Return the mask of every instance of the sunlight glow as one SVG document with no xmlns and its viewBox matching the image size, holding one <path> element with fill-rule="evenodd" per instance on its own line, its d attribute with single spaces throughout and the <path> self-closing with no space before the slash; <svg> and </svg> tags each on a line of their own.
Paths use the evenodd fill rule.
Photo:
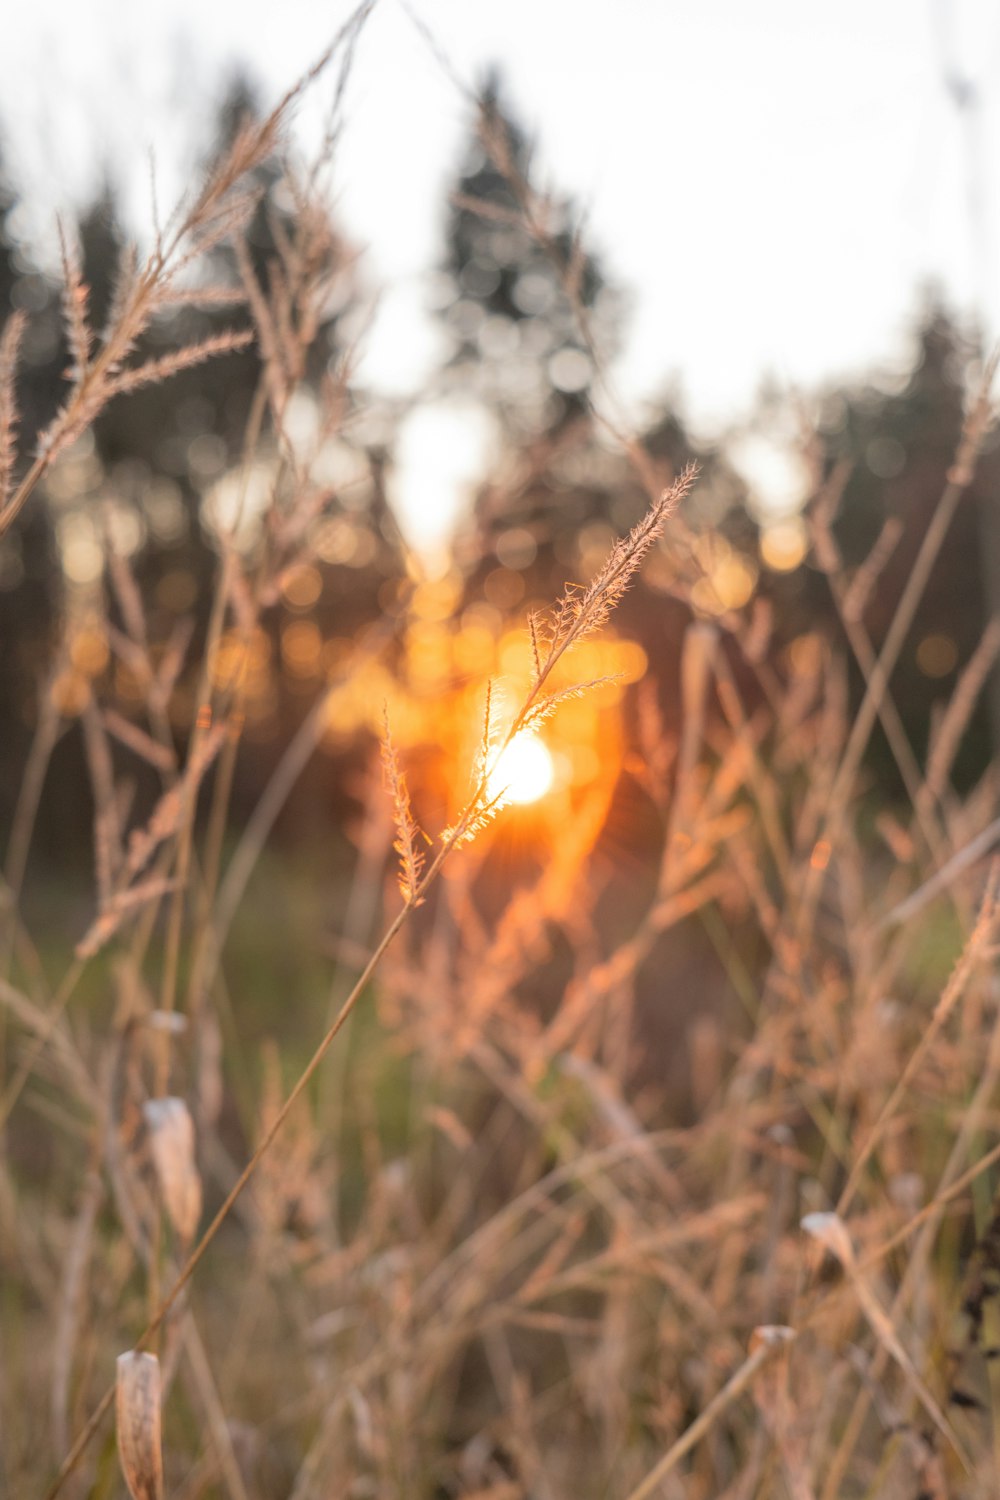
<svg viewBox="0 0 1000 1500">
<path fill-rule="evenodd" d="M 506 789 L 505 801 L 520 804 L 527 804 L 537 801 L 551 789 L 554 778 L 554 767 L 552 757 L 547 747 L 537 736 L 529 733 L 522 733 L 515 737 L 498 761 L 489 778 L 488 789 L 490 797 L 495 797 Z"/>
</svg>

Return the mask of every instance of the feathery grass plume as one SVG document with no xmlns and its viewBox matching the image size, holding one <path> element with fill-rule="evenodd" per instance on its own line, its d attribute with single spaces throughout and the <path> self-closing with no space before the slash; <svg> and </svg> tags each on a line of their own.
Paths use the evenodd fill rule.
<svg viewBox="0 0 1000 1500">
<path fill-rule="evenodd" d="M 398 880 L 400 890 L 406 905 L 419 904 L 417 899 L 424 859 L 423 852 L 417 845 L 422 833 L 413 817 L 405 775 L 400 768 L 396 749 L 391 736 L 387 703 L 383 707 L 383 732 L 381 755 L 385 785 L 392 799 L 396 836 L 393 847 L 400 860 Z"/>
<path fill-rule="evenodd" d="M 190 619 L 173 630 L 111 557 L 119 630 L 106 632 L 115 660 L 91 679 L 92 776 L 100 805 L 97 945 L 122 922 L 115 974 L 122 1028 L 85 1003 L 65 1017 L 87 956 L 50 992 L 48 934 L 18 909 L 32 822 L 60 722 L 55 706 L 35 737 L 0 898 L 3 1054 L 18 1072 L 0 1103 L 2 1117 L 27 1083 L 40 1128 L 55 1127 L 53 1191 L 40 1199 L 16 1154 L 0 1177 L 0 1247 L 40 1337 L 13 1341 L 0 1392 L 5 1467 L 15 1492 L 42 1493 L 18 1416 L 52 1390 L 57 1443 L 72 1445 L 49 1494 L 58 1492 L 115 1402 L 114 1384 L 89 1416 L 78 1409 L 121 1345 L 99 1310 L 117 1307 L 137 1253 L 149 1262 L 149 1322 L 133 1346 L 186 1354 L 195 1377 L 171 1431 L 186 1492 L 411 1495 L 440 1484 L 459 1494 L 643 1495 L 787 1492 L 795 1500 L 916 1491 L 888 1468 L 907 1438 L 884 1413 L 911 1396 L 895 1357 L 898 1343 L 932 1392 L 943 1390 L 940 1334 L 956 1310 L 955 1243 L 973 1241 L 959 1215 L 984 1211 L 998 1152 L 983 1149 L 1000 1080 L 1000 1032 L 991 988 L 992 927 L 928 1026 L 956 936 L 949 911 L 885 934 L 874 917 L 919 881 L 918 900 L 965 874 L 956 905 L 971 910 L 976 860 L 1000 834 L 996 775 L 965 797 L 946 771 L 997 640 L 985 636 L 926 763 L 941 791 L 943 840 L 966 846 L 954 865 L 916 840 L 906 812 L 891 836 L 911 868 L 894 866 L 846 802 L 842 835 L 822 841 L 824 810 L 850 723 L 845 674 L 831 647 L 805 636 L 787 654 L 735 611 L 689 633 L 667 679 L 651 670 L 639 692 L 626 769 L 655 804 L 632 845 L 613 739 L 563 739 L 595 754 L 597 777 L 541 804 L 515 840 L 487 849 L 442 890 L 439 917 L 394 940 L 454 849 L 503 806 L 503 747 L 596 683 L 576 683 L 552 655 L 593 628 L 624 579 L 611 558 L 592 586 L 570 591 L 560 628 L 528 619 L 530 681 L 521 702 L 502 705 L 492 683 L 481 723 L 460 686 L 448 740 L 468 726 L 474 767 L 467 811 L 426 860 L 388 728 L 381 758 L 398 816 L 375 789 L 336 948 L 358 979 L 334 978 L 324 1032 L 300 1071 L 274 1042 L 261 1089 L 243 1055 L 242 1006 L 229 1027 L 226 978 L 237 979 L 260 892 L 247 885 L 290 789 L 321 741 L 334 687 L 321 688 L 226 863 L 235 739 L 225 741 L 208 817 L 193 824 L 196 773 L 173 764 L 173 732 L 200 711 L 194 743 L 241 706 L 207 668 L 222 636 L 272 630 L 265 612 L 306 557 L 327 498 L 314 456 L 346 436 L 359 407 L 342 371 L 323 388 L 316 437 L 281 430 L 325 283 L 321 227 L 308 224 L 311 196 L 288 185 L 297 227 L 274 235 L 280 266 L 257 276 L 279 408 L 269 422 L 264 375 L 243 449 L 247 465 L 278 455 L 260 552 L 239 562 L 224 538 L 218 568 L 208 643 L 189 661 Z M 803 1284 L 800 1215 L 827 1204 L 852 1171 L 858 1203 L 839 1247 L 862 1276 Z M 109 775 L 105 729 L 163 775 L 166 795 L 129 855 L 122 781 Z M 166 1064 L 195 1117 L 200 1156 L 222 1190 L 209 1226 L 195 1230 L 192 1134 L 157 1072 L 150 1132 L 147 1079 L 182 1033 L 185 1043 Z M 297 962 L 300 872 L 282 853 L 258 878 L 287 890 L 294 929 L 261 922 L 250 936 L 277 968 Z M 168 1285 L 148 1168 L 174 1124 L 177 1186 L 160 1194 L 181 1264 Z M 120 315 L 132 320 L 189 298 L 172 280 L 178 261 L 147 300 L 135 263 L 122 262 Z M 194 1363 L 221 1296 L 243 1305 L 223 1361 Z M 853 578 L 820 539 L 835 596 L 859 613 L 878 553 Z M 122 330 L 91 346 L 89 379 L 117 379 L 133 349 Z M 322 1131 L 301 1105 L 325 1058 L 341 1068 Z M 829 885 L 808 923 L 794 925 L 798 889 L 820 850 Z M 223 235 L 252 203 L 236 182 L 215 198 L 204 232 Z M 383 1119 L 387 1054 L 414 1084 L 407 1109 Z M 403 895 L 376 935 L 392 838 L 401 854 Z M 399 627 L 395 603 L 349 660 L 371 663 Z M 336 1056 L 346 1018 L 372 996 L 381 1019 Z M 230 1230 L 236 1256 L 206 1255 L 255 1175 L 260 1190 Z M 231 1102 L 260 1128 L 234 1172 Z M 995 1493 L 996 1458 L 980 1442 L 969 1496 Z M 116 720 L 115 676 L 126 677 L 143 729 Z M 697 924 L 718 956 L 718 976 L 684 952 Z M 919 1483 L 943 1500 L 923 1431 Z M 296 1471 L 273 1475 L 261 1463 L 272 1440 Z M 542 474 L 541 446 L 521 461 L 517 487 Z M 94 1163 L 94 1197 L 71 1209 L 86 1163 Z M 681 559 L 668 587 L 679 596 L 696 576 Z M 565 269 L 567 293 L 578 296 L 579 240 Z M 162 946 L 158 896 L 178 893 Z M 264 1410 L 267 1423 L 226 1423 L 231 1412 Z M 625 449 L 653 497 L 661 481 Z M 574 456 L 561 433 L 544 462 Z M 318 1360 L 336 1370 L 335 1384 L 310 1378 Z M 431 1151 L 417 1133 L 423 1119 L 438 1126 Z M 199 1295 L 170 1317 L 196 1275 Z M 64 1264 L 62 1313 L 51 1293 Z M 681 517 L 668 527 L 683 554 Z"/>
<path fill-rule="evenodd" d="M 493 711 L 493 696 L 494 686 L 492 680 L 488 680 L 486 686 L 483 720 L 479 749 L 474 770 L 474 785 L 477 785 L 487 778 L 492 768 L 497 747 L 496 729 Z"/>
<path fill-rule="evenodd" d="M 193 367 L 210 359 L 246 348 L 254 340 L 251 330 L 232 330 L 211 336 L 166 355 L 127 369 L 107 382 L 106 391 L 108 399 L 117 395 L 129 393 L 146 385 L 160 382 L 182 371 Z"/>
<path fill-rule="evenodd" d="M 165 1321 L 246 1184 L 254 1174 L 351 1013 L 408 914 L 457 844 L 472 836 L 491 816 L 503 797 L 489 799 L 484 786 L 476 792 L 454 830 L 446 836 L 430 869 L 422 877 L 415 842 L 418 831 L 409 809 L 409 800 L 386 725 L 385 752 L 388 778 L 395 806 L 406 904 L 389 925 L 314 1052 L 265 1133 L 147 1325 L 144 1337 L 152 1335 Z M 513 740 L 538 696 L 539 690 L 561 653 L 601 622 L 621 595 L 662 528 L 667 516 L 693 482 L 693 468 L 659 497 L 647 517 L 613 553 L 609 561 L 549 651 L 540 676 L 506 733 L 504 747 Z M 74 1466 L 113 1398 L 106 1392 L 64 1460 L 49 1497 L 54 1496 Z M 129 856 L 144 863 L 165 820 L 165 813 L 144 835 L 141 848 Z"/>
<path fill-rule="evenodd" d="M 58 227 L 63 275 L 63 311 L 71 362 L 66 374 L 76 385 L 82 382 L 89 368 L 93 337 L 89 322 L 89 289 L 82 277 L 78 252 L 75 246 L 69 246 L 60 221 Z"/>
<path fill-rule="evenodd" d="M 557 691 L 535 703 L 525 711 L 519 732 L 524 733 L 534 732 L 553 715 L 562 704 L 572 700 L 581 698 L 590 692 L 621 681 L 621 673 L 611 673 Z"/>
<path fill-rule="evenodd" d="M 533 687 L 537 683 L 541 675 L 541 662 L 540 639 L 541 620 L 538 611 L 532 610 L 528 613 L 527 623 L 532 654 L 533 675 L 532 682 Z"/>
<path fill-rule="evenodd" d="M 503 752 L 514 736 L 510 733 L 504 735 L 500 729 L 494 706 L 495 688 L 493 680 L 487 680 L 482 725 L 479 745 L 474 763 L 469 801 L 456 823 L 445 829 L 441 837 L 444 844 L 457 847 L 470 842 L 488 825 L 508 800 L 508 790 L 505 786 L 494 792 L 491 788 L 491 782 Z"/>
<path fill-rule="evenodd" d="M 134 299 L 134 293 L 139 273 L 138 249 L 134 243 L 126 242 L 121 248 L 115 273 L 106 320 L 100 336 L 101 344 L 105 346 L 116 336 L 116 332 L 121 326 Z"/>
<path fill-rule="evenodd" d="M 213 284 L 198 284 L 193 286 L 168 287 L 164 292 L 161 301 L 164 308 L 178 309 L 184 307 L 193 307 L 199 310 L 221 307 L 241 307 L 246 305 L 246 297 L 242 288 Z"/>
<path fill-rule="evenodd" d="M 481 751 L 477 783 L 470 802 L 458 820 L 441 834 L 445 848 L 467 844 L 490 823 L 508 799 L 505 788 L 494 794 L 490 787 L 491 773 L 515 738 L 524 731 L 536 729 L 563 703 L 615 679 L 611 676 L 595 679 L 563 689 L 547 697 L 538 696 L 560 657 L 587 636 L 603 626 L 627 589 L 672 514 L 693 486 L 699 469 L 692 463 L 656 500 L 641 521 L 613 547 L 605 563 L 588 586 L 570 585 L 558 603 L 546 630 L 535 613 L 529 614 L 528 627 L 534 666 L 532 687 L 498 745 L 492 745 L 491 688 L 487 692 L 483 743 L 489 753 Z"/>
<path fill-rule="evenodd" d="M 212 251 L 227 241 L 234 241 L 246 231 L 260 203 L 262 194 L 259 189 L 247 188 L 238 192 L 231 192 L 220 210 L 208 216 L 205 222 L 187 232 L 187 248 L 170 258 L 169 278 L 166 284 L 169 289 L 176 277 L 210 255 Z"/>
<path fill-rule="evenodd" d="M 557 604 L 550 626 L 546 654 L 542 663 L 540 677 L 544 677 L 567 650 L 605 624 L 614 608 L 622 598 L 650 550 L 661 534 L 667 521 L 693 487 L 698 473 L 697 464 L 689 464 L 678 478 L 663 492 L 629 534 L 616 543 L 602 567 L 587 587 L 572 585 Z"/>
<path fill-rule="evenodd" d="M 15 377 L 18 353 L 26 324 L 25 314 L 19 311 L 10 315 L 5 324 L 0 341 L 0 513 L 6 504 L 9 496 L 16 455 L 16 436 L 18 416 L 16 396 Z"/>
<path fill-rule="evenodd" d="M 506 805 L 508 798 L 508 787 L 503 787 L 495 794 L 489 795 L 485 788 L 480 791 L 459 820 L 444 831 L 441 836 L 444 845 L 450 848 L 457 848 L 472 842 L 493 820 L 499 811 Z"/>
<path fill-rule="evenodd" d="M 124 363 L 159 313 L 169 306 L 179 274 L 225 239 L 236 237 L 244 229 L 260 197 L 256 191 L 241 191 L 240 185 L 276 151 L 285 122 L 294 102 L 326 67 L 344 42 L 351 45 L 375 1 L 366 0 L 354 10 L 315 66 L 282 99 L 265 120 L 244 122 L 228 149 L 211 170 L 189 210 L 179 206 L 166 233 L 158 233 L 154 249 L 140 268 L 134 252 L 123 253 L 107 325 L 97 346 L 88 318 L 88 289 L 82 279 L 77 256 L 62 235 L 63 303 L 71 360 L 67 374 L 73 385 L 62 407 L 40 435 L 34 460 L 19 484 L 4 500 L 0 484 L 0 535 L 11 526 L 42 477 L 68 447 L 85 432 L 111 400 L 186 369 L 209 358 L 243 347 L 251 335 L 241 331 L 218 335 L 130 369 Z M 3 399 L 0 379 L 0 480 L 10 477 L 3 469 Z"/>
</svg>

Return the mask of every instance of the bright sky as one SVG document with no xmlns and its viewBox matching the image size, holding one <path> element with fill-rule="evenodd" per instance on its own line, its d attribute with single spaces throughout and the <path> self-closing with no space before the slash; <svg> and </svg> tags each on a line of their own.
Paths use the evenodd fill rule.
<svg viewBox="0 0 1000 1500">
<path fill-rule="evenodd" d="M 538 142 L 538 158 L 550 183 L 587 207 L 593 239 L 613 276 L 631 290 L 634 303 L 616 380 L 634 405 L 679 388 L 693 422 L 707 429 L 747 412 L 762 376 L 806 385 L 906 357 L 906 337 L 923 286 L 936 279 L 960 308 L 984 306 L 991 332 L 1000 328 L 1000 284 L 997 165 L 1000 160 L 1000 12 L 991 0 L 668 0 L 409 0 L 460 77 L 473 84 L 491 61 L 501 65 L 514 106 Z M 15 168 L 43 216 L 92 189 L 102 161 L 125 176 L 137 225 L 148 223 L 148 151 L 154 149 L 162 198 L 180 184 L 205 133 L 222 76 L 239 60 L 259 82 L 269 103 L 314 59 L 349 11 L 343 0 L 87 0 L 32 0 L 6 16 L 0 68 L 0 113 Z M 423 311 L 424 277 L 442 254 L 443 202 L 467 131 L 468 106 L 398 0 L 380 0 L 359 48 L 338 172 L 339 214 L 354 242 L 366 246 L 366 277 L 383 294 L 365 371 L 374 383 L 393 392 L 417 391 L 436 351 L 432 327 Z M 298 128 L 307 146 L 329 96 L 321 88 L 301 112 Z M 972 86 L 973 106 L 960 110 L 947 77 Z"/>
</svg>

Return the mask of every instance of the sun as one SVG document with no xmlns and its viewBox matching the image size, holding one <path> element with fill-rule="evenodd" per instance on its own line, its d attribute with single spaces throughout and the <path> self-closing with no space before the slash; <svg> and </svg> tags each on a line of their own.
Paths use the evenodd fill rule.
<svg viewBox="0 0 1000 1500">
<path fill-rule="evenodd" d="M 538 736 L 530 733 L 521 733 L 516 736 L 500 757 L 489 778 L 488 795 L 494 798 L 506 790 L 505 801 L 520 804 L 529 804 L 538 800 L 550 790 L 554 779 L 554 766 L 550 752 Z"/>
</svg>

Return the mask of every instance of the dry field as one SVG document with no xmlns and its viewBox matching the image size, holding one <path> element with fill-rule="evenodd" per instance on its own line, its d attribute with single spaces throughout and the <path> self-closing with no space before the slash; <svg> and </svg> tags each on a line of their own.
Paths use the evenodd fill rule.
<svg viewBox="0 0 1000 1500">
<path fill-rule="evenodd" d="M 853 572 L 842 565 L 831 528 L 843 475 L 817 472 L 809 535 L 867 687 L 852 711 L 844 660 L 815 633 L 772 651 L 764 611 L 696 608 L 706 558 L 684 516 L 698 473 L 660 474 L 628 431 L 617 431 L 649 509 L 582 581 L 510 625 L 519 642 L 476 671 L 454 624 L 455 677 L 424 729 L 392 648 L 428 610 L 428 582 L 401 577 L 394 607 L 342 648 L 248 820 L 234 818 L 230 800 L 253 710 L 255 646 L 289 583 L 315 564 L 314 539 L 332 495 L 312 460 L 351 412 L 351 360 L 325 378 L 322 429 L 310 449 L 288 425 L 340 254 L 322 196 L 323 162 L 287 178 L 295 225 L 264 280 L 244 247 L 251 172 L 277 153 L 300 91 L 347 64 L 362 11 L 312 74 L 262 123 L 250 124 L 144 258 L 126 251 L 107 327 L 95 331 L 71 244 L 65 250 L 65 318 L 72 359 L 65 403 L 33 455 L 17 445 L 18 316 L 0 342 L 0 533 L 74 455 L 98 413 L 144 386 L 255 340 L 264 371 L 245 437 L 243 479 L 267 446 L 274 482 L 254 541 L 222 525 L 204 654 L 152 635 L 148 602 L 109 534 L 105 589 L 116 624 L 66 621 L 6 840 L 0 949 L 0 1477 L 10 1496 L 175 1496 L 507 1500 L 994 1497 L 1000 1456 L 1000 1216 L 995 1211 L 1000 1060 L 998 793 L 995 769 L 960 797 L 951 768 L 999 645 L 988 630 L 918 764 L 894 709 L 890 682 L 936 556 L 993 418 L 989 369 L 970 395 L 962 444 L 889 631 L 874 644 L 863 620 L 883 554 Z M 333 721 L 368 766 L 332 933 L 310 883 L 269 850 L 275 820 Z M 28 900 L 33 833 L 66 725 L 85 740 L 94 803 L 94 873 L 87 921 L 77 900 Z M 615 621 L 653 568 L 690 620 L 676 640 L 677 705 L 666 716 Z M 148 356 L 144 336 L 179 299 L 232 308 L 233 333 Z M 519 804 L 537 732 L 590 770 Z M 882 808 L 865 775 L 865 752 L 881 723 L 911 803 Z M 240 271 L 238 292 L 197 271 L 226 243 Z M 135 764 L 157 777 L 157 797 L 139 816 L 127 796 Z M 451 736 L 447 785 L 435 784 L 421 745 Z M 618 832 L 625 772 L 643 834 Z M 545 240 L 542 208 L 521 184 L 525 222 Z M 190 733 L 177 733 L 181 690 L 194 694 Z"/>
</svg>

